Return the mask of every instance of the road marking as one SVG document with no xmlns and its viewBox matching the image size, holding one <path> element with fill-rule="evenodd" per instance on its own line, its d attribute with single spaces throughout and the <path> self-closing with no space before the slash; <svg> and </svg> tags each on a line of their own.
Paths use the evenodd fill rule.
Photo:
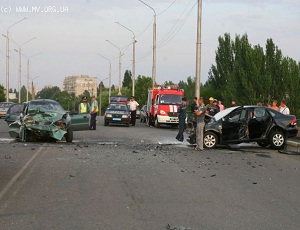
<svg viewBox="0 0 300 230">
<path fill-rule="evenodd" d="M 30 164 L 44 148 L 42 145 L 38 150 L 27 162 L 18 172 L 9 182 L 0 193 L 0 201 L 2 198 L 12 186 L 15 182 L 24 172 L 28 167 Z"/>
</svg>

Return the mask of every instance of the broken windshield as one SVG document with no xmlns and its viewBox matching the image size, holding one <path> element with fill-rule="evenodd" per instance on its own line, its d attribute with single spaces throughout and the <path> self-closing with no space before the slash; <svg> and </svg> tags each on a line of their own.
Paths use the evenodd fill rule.
<svg viewBox="0 0 300 230">
<path fill-rule="evenodd" d="M 54 112 L 58 113 L 63 114 L 65 113 L 64 109 L 56 102 L 52 101 L 32 101 L 29 106 L 28 111 L 47 112 Z"/>
</svg>

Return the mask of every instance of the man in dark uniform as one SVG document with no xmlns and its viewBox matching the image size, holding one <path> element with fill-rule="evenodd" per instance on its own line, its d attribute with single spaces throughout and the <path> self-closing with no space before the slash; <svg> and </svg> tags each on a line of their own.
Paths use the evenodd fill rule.
<svg viewBox="0 0 300 230">
<path fill-rule="evenodd" d="M 183 141 L 184 139 L 183 132 L 184 132 L 186 116 L 186 109 L 187 99 L 183 97 L 182 100 L 182 102 L 178 109 L 179 125 L 179 131 L 176 137 L 177 140 L 179 141 Z"/>
<path fill-rule="evenodd" d="M 197 124 L 197 117 L 194 112 L 197 108 L 198 104 L 197 106 L 197 100 L 198 100 L 196 96 L 195 98 L 194 96 L 193 101 L 191 105 L 191 121 L 193 125 L 194 128 L 196 128 Z"/>
</svg>

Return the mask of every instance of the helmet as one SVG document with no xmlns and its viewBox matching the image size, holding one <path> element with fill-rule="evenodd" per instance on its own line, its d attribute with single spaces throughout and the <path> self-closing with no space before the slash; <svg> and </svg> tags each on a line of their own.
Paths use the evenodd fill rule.
<svg viewBox="0 0 300 230">
<path fill-rule="evenodd" d="M 209 101 L 213 101 L 214 99 L 215 98 L 211 97 L 210 96 Z"/>
<path fill-rule="evenodd" d="M 213 102 L 218 102 L 218 100 L 216 99 L 214 99 Z"/>
</svg>

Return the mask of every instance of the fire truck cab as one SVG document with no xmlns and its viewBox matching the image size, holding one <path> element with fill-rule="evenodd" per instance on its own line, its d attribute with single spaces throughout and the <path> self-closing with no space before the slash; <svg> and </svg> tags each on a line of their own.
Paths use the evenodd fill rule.
<svg viewBox="0 0 300 230">
<path fill-rule="evenodd" d="M 160 127 L 161 124 L 166 124 L 174 126 L 177 126 L 179 122 L 178 115 L 178 108 L 182 101 L 182 97 L 184 96 L 184 91 L 180 89 L 178 85 L 168 85 L 170 86 L 162 85 L 157 85 L 152 88 L 148 90 L 148 94 L 147 109 L 149 126 L 153 126 Z"/>
</svg>

